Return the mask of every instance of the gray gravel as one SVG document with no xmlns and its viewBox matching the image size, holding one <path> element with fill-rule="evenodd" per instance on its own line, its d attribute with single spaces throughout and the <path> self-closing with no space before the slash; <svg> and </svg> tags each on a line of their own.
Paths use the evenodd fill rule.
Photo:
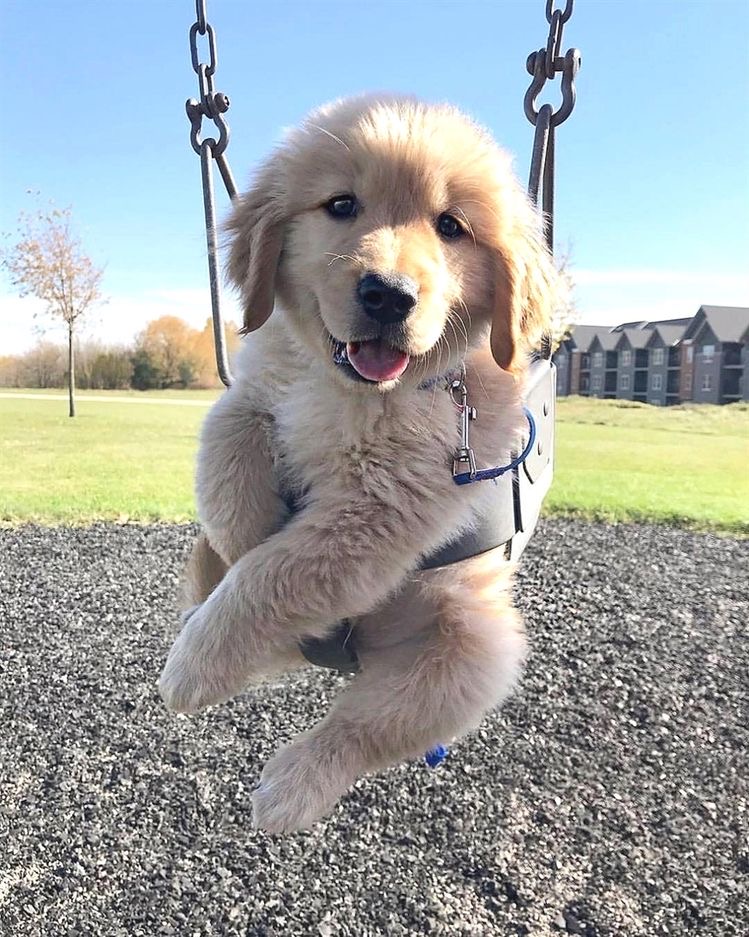
<svg viewBox="0 0 749 937">
<path fill-rule="evenodd" d="M 743 937 L 749 932 L 748 751 L 749 737 L 747 543 L 646 526 L 610 527 L 567 521 L 542 522 L 523 563 L 518 593 L 531 635 L 532 653 L 520 691 L 476 736 L 456 747 L 436 772 L 414 763 L 360 782 L 332 817 L 310 832 L 276 839 L 249 828 L 250 793 L 262 763 L 288 734 L 301 730 L 321 714 L 343 679 L 320 671 L 307 671 L 196 717 L 176 717 L 163 710 L 154 682 L 170 641 L 178 569 L 191 535 L 190 527 L 115 527 L 0 530 L 0 638 L 2 679 L 0 760 L 0 931 L 4 935 L 312 935 L 316 937 L 424 934 L 467 935 L 713 935 Z"/>
</svg>

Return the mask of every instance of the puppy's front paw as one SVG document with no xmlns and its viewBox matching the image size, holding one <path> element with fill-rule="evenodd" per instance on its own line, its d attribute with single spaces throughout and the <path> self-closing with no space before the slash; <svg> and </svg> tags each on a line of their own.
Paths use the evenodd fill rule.
<svg viewBox="0 0 749 937">
<path fill-rule="evenodd" d="M 324 753 L 324 748 L 316 746 L 312 736 L 304 736 L 280 750 L 264 767 L 259 784 L 253 795 L 253 822 L 255 827 L 271 833 L 284 833 L 306 829 L 331 811 L 341 796 L 355 779 L 343 771 L 340 759 Z"/>
<path fill-rule="evenodd" d="M 243 681 L 237 670 L 237 657 L 232 653 L 220 624 L 212 621 L 210 611 L 205 603 L 188 611 L 183 617 L 185 623 L 170 652 L 158 685 L 159 692 L 168 707 L 177 712 L 189 713 L 226 700 L 237 693 L 242 687 Z"/>
</svg>

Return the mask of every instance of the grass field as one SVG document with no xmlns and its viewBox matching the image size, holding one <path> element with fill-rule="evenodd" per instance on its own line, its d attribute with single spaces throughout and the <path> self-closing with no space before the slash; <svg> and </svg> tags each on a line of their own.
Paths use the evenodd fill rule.
<svg viewBox="0 0 749 937">
<path fill-rule="evenodd" d="M 177 392 L 141 395 L 152 403 L 100 402 L 88 399 L 101 397 L 120 398 L 125 394 L 97 391 L 78 394 L 76 419 L 67 417 L 67 400 L 33 399 L 0 396 L 0 519 L 5 521 L 78 522 L 97 519 L 118 520 L 187 520 L 194 516 L 192 485 L 193 466 L 198 430 L 210 403 L 219 392 L 203 392 L 185 397 Z M 179 406 L 168 403 L 171 398 L 180 401 Z"/>
<path fill-rule="evenodd" d="M 146 393 L 130 389 L 122 390 L 106 390 L 76 391 L 76 399 L 90 399 L 100 397 L 120 399 L 124 398 L 135 401 L 152 400 L 201 400 L 210 403 L 220 395 L 220 390 L 203 390 L 199 389 L 175 390 L 153 390 Z M 0 388 L 0 395 L 5 396 L 11 395 L 21 398 L 32 396 L 42 398 L 63 396 L 67 401 L 67 389 L 9 388 Z"/>
<path fill-rule="evenodd" d="M 646 520 L 749 535 L 749 406 L 741 403 L 723 407 L 687 405 L 673 408 L 659 408 L 630 402 L 573 397 L 558 401 L 555 481 L 546 503 L 547 513 L 560 513 L 614 521 Z"/>
<path fill-rule="evenodd" d="M 198 430 L 210 402 L 219 395 L 216 391 L 137 393 L 95 391 L 78 395 L 78 417 L 70 421 L 63 392 L 3 391 L 0 397 L 0 520 L 6 522 L 80 523 L 94 520 L 173 521 L 193 519 L 192 473 Z M 618 401 L 571 398 L 558 401 L 556 480 L 546 501 L 545 512 L 613 521 L 647 520 L 749 535 L 749 405 L 724 407 L 692 406 L 662 409 Z M 63 399 L 45 399 L 45 392 Z"/>
</svg>

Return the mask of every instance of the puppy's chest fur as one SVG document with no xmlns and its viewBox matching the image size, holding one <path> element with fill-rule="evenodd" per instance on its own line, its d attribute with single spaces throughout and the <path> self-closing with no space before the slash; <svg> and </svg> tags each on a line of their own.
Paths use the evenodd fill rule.
<svg viewBox="0 0 749 937">
<path fill-rule="evenodd" d="M 344 508 L 352 502 L 366 501 L 385 512 L 404 507 L 406 503 L 423 508 L 427 502 L 441 505 L 448 528 L 455 524 L 454 511 L 465 511 L 494 496 L 491 483 L 456 487 L 452 478 L 453 455 L 460 441 L 459 413 L 447 391 L 441 388 L 363 398 L 353 393 L 348 400 L 316 383 L 300 382 L 277 400 L 272 424 L 274 467 L 280 492 L 286 497 L 291 496 L 298 505 L 319 499 L 338 502 Z M 518 419 L 514 406 L 499 412 L 485 402 L 478 420 L 472 427 L 472 441 L 480 468 L 499 464 L 506 458 L 517 434 L 511 432 Z"/>
<path fill-rule="evenodd" d="M 283 496 L 292 496 L 297 504 L 320 497 L 337 502 L 368 499 L 386 509 L 405 498 L 421 500 L 425 493 L 446 505 L 474 503 L 493 486 L 481 485 L 456 486 L 452 479 L 452 460 L 460 441 L 460 413 L 444 381 L 427 389 L 402 386 L 386 394 L 334 380 L 289 341 L 285 331 L 271 322 L 261 341 L 246 346 L 240 362 L 240 377 L 257 409 L 269 415 L 266 429 L 276 485 Z M 487 347 L 474 352 L 466 362 L 469 400 L 478 410 L 478 419 L 471 424 L 470 439 L 480 469 L 506 462 L 525 427 L 518 384 L 493 364 Z"/>
<path fill-rule="evenodd" d="M 459 440 L 458 414 L 446 391 L 441 389 L 398 394 L 365 396 L 353 389 L 350 395 L 333 392 L 327 384 L 301 379 L 284 390 L 274 405 L 272 429 L 274 461 L 281 489 L 286 492 L 311 494 L 337 486 L 343 494 L 374 495 L 404 478 L 421 479 L 426 485 L 450 477 L 452 455 Z"/>
</svg>

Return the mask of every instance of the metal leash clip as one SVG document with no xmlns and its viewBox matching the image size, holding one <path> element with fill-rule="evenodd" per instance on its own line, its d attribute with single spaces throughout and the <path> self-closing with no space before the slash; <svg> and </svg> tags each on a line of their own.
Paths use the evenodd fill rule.
<svg viewBox="0 0 749 937">
<path fill-rule="evenodd" d="M 460 378 L 453 381 L 450 386 L 451 394 L 454 402 L 461 414 L 461 443 L 455 454 L 453 462 L 453 477 L 468 474 L 470 478 L 475 478 L 477 470 L 474 452 L 469 443 L 469 426 L 471 421 L 477 419 L 477 410 L 468 404 L 468 394 L 463 372 Z M 455 395 L 459 393 L 459 401 Z"/>
</svg>

